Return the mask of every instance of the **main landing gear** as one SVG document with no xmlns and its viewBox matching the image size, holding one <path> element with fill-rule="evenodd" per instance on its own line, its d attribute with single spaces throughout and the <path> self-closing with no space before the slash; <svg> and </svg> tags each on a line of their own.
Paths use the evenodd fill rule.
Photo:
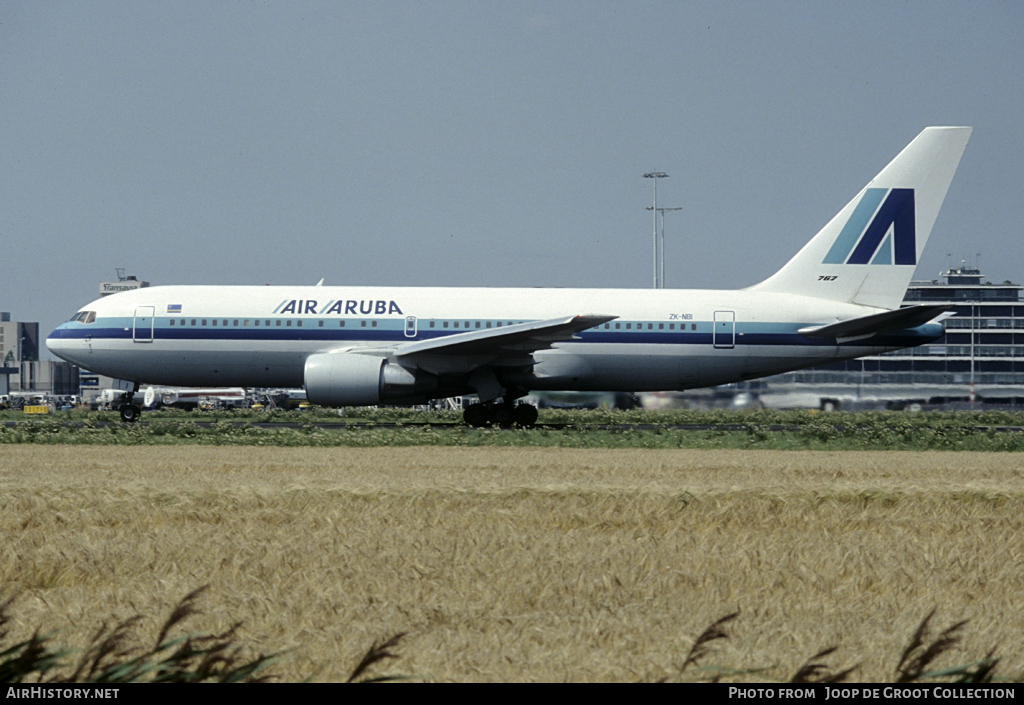
<svg viewBox="0 0 1024 705">
<path fill-rule="evenodd" d="M 505 402 L 498 404 L 487 404 L 475 403 L 465 408 L 463 414 L 465 423 L 470 426 L 477 427 L 496 425 L 506 428 L 516 425 L 523 427 L 530 427 L 534 425 L 538 416 L 537 408 L 530 404 L 514 404 L 514 402 Z"/>
</svg>

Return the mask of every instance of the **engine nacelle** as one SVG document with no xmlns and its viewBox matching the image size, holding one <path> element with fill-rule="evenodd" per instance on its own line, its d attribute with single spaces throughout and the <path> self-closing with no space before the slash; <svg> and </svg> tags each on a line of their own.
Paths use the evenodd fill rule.
<svg viewBox="0 0 1024 705">
<path fill-rule="evenodd" d="M 436 378 L 421 371 L 412 371 L 387 361 L 380 357 L 343 352 L 311 354 L 306 360 L 304 370 L 304 382 L 307 398 L 313 404 L 332 407 L 347 406 L 371 406 L 398 400 L 410 403 L 420 398 L 424 401 L 430 398 L 430 392 L 439 387 Z"/>
</svg>

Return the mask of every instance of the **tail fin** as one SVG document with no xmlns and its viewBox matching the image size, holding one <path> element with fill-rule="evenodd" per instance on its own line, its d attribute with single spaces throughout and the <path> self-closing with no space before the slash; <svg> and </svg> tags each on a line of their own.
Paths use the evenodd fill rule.
<svg viewBox="0 0 1024 705">
<path fill-rule="evenodd" d="M 775 275 L 750 288 L 756 291 L 791 293 L 894 310 L 900 305 L 971 133 L 970 127 L 928 127 L 916 138 Z"/>
</svg>

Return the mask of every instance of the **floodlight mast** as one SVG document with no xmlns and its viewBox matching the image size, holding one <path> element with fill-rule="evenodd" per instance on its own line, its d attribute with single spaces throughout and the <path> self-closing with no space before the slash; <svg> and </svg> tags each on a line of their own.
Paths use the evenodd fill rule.
<svg viewBox="0 0 1024 705">
<path fill-rule="evenodd" d="M 677 211 L 683 209 L 680 207 L 661 207 L 656 209 L 661 216 L 661 223 L 658 252 L 659 251 L 660 264 L 659 268 L 660 276 L 659 288 L 665 288 L 665 283 L 666 279 L 665 274 L 665 222 L 664 215 L 666 211 Z M 647 210 L 654 210 L 654 207 L 647 207 Z"/>
<path fill-rule="evenodd" d="M 659 288 L 658 249 L 657 205 L 657 180 L 660 178 L 665 178 L 669 176 L 666 172 L 655 171 L 643 174 L 643 178 L 651 178 L 653 181 L 653 240 L 653 288 Z"/>
</svg>

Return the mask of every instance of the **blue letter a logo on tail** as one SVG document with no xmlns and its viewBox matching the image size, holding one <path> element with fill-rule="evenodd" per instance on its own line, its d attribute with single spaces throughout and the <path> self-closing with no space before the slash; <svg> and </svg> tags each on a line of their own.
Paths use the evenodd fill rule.
<svg viewBox="0 0 1024 705">
<path fill-rule="evenodd" d="M 868 188 L 822 262 L 826 264 L 881 264 L 916 265 L 915 212 L 914 189 L 900 188 L 889 189 L 879 188 Z"/>
</svg>

